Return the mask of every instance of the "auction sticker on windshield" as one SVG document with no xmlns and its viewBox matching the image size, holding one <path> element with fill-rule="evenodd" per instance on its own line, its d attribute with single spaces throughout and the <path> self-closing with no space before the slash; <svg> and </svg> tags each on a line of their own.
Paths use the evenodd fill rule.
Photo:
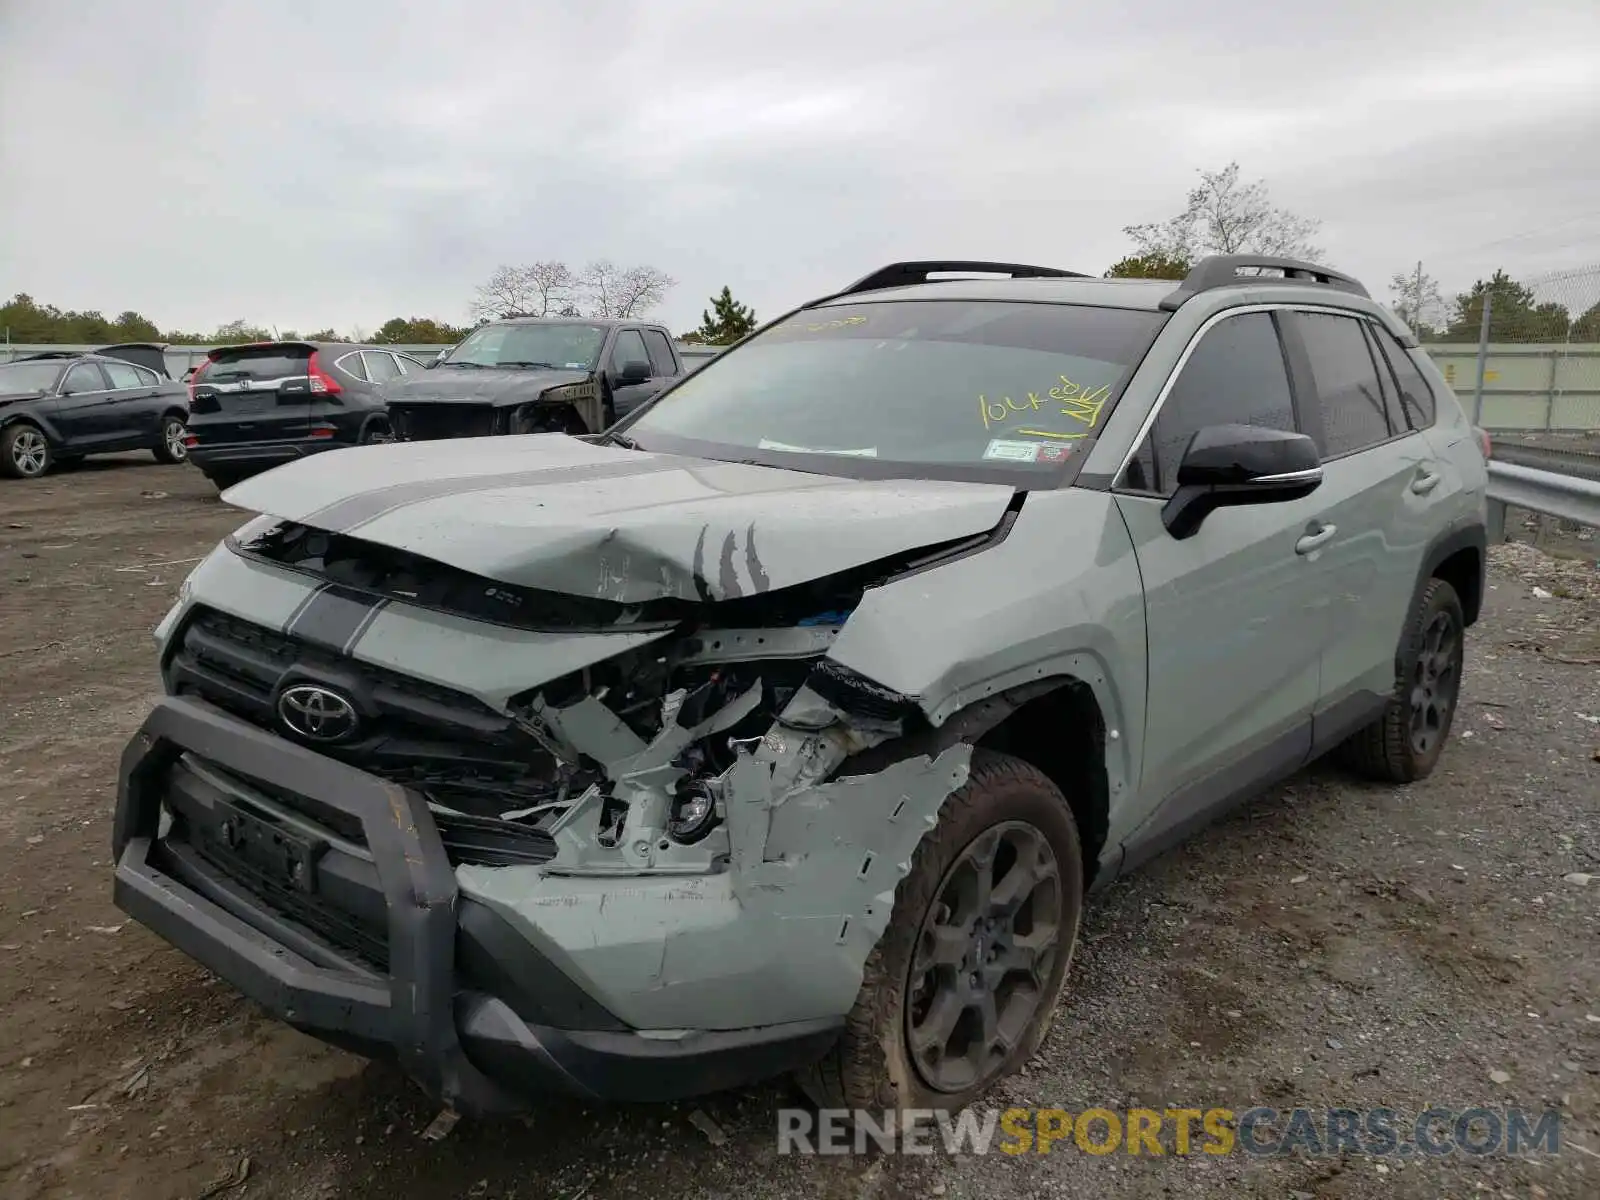
<svg viewBox="0 0 1600 1200">
<path fill-rule="evenodd" d="M 1010 440 L 994 439 L 989 442 L 984 454 L 984 459 L 1034 463 L 1038 460 L 1040 448 L 1037 443 Z"/>
</svg>

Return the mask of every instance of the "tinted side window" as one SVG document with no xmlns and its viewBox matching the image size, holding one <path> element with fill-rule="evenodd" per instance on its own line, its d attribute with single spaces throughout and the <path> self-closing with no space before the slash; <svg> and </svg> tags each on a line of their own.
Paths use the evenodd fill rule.
<svg viewBox="0 0 1600 1200">
<path fill-rule="evenodd" d="M 1175 489 L 1178 466 L 1192 436 L 1202 427 L 1223 424 L 1248 424 L 1290 431 L 1297 429 L 1284 356 L 1270 315 L 1261 312 L 1226 318 L 1204 334 L 1183 366 L 1154 423 L 1147 448 L 1142 446 L 1130 464 L 1128 486 L 1169 494 Z"/>
<path fill-rule="evenodd" d="M 91 363 L 77 363 L 68 371 L 62 388 L 63 394 L 74 394 L 92 391 L 106 390 L 107 385 L 99 366 Z"/>
<path fill-rule="evenodd" d="M 336 365 L 347 374 L 363 381 L 369 380 L 367 370 L 361 352 L 354 352 L 345 355 L 336 360 Z"/>
<path fill-rule="evenodd" d="M 103 368 L 110 382 L 110 387 L 114 389 L 138 389 L 141 385 L 141 380 L 138 372 L 133 366 L 117 363 L 104 363 Z"/>
<path fill-rule="evenodd" d="M 619 369 L 628 363 L 636 361 L 648 364 L 650 360 L 639 331 L 630 329 L 619 332 L 613 351 L 612 360 L 614 366 Z"/>
<path fill-rule="evenodd" d="M 653 376 L 672 376 L 677 370 L 671 348 L 665 336 L 658 330 L 644 330 L 643 336 L 649 355 Z"/>
<path fill-rule="evenodd" d="M 1408 423 L 1402 410 L 1394 376 L 1385 358 L 1375 343 L 1375 325 L 1370 321 L 1361 321 L 1379 381 L 1389 427 L 1395 434 L 1408 430 Z"/>
<path fill-rule="evenodd" d="M 367 351 L 363 356 L 366 363 L 369 378 L 372 383 L 382 384 L 399 377 L 400 371 L 393 356 L 387 353 Z"/>
<path fill-rule="evenodd" d="M 1402 405 L 1411 426 L 1420 429 L 1432 426 L 1436 418 L 1435 398 L 1427 381 L 1407 352 L 1386 328 L 1373 324 L 1371 330 L 1395 374 L 1399 386 Z"/>
<path fill-rule="evenodd" d="M 1358 318 L 1319 313 L 1295 313 L 1293 319 L 1302 336 L 1309 361 L 1324 431 L 1323 457 L 1334 457 L 1357 451 L 1389 439 L 1391 433 L 1379 379 Z"/>
</svg>

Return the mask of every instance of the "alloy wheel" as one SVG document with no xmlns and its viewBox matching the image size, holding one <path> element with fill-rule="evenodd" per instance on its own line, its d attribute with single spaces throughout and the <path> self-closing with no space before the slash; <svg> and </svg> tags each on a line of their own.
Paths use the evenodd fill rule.
<svg viewBox="0 0 1600 1200">
<path fill-rule="evenodd" d="M 907 981 L 904 1033 L 915 1069 L 929 1087 L 944 1093 L 960 1093 L 996 1076 L 1030 1029 L 1040 1006 L 1058 954 L 1063 913 L 1060 873 L 1054 851 L 1038 828 L 1021 821 L 997 824 L 974 839 L 947 871 L 920 928 Z"/>
<path fill-rule="evenodd" d="M 48 462 L 48 446 L 42 434 L 29 427 L 24 427 L 13 435 L 11 447 L 12 460 L 19 474 L 26 477 L 32 477 L 43 473 Z"/>
<path fill-rule="evenodd" d="M 1446 731 L 1460 687 L 1462 641 L 1461 632 L 1450 611 L 1436 611 L 1424 629 L 1413 675 L 1410 702 L 1410 735 L 1413 751 L 1421 757 L 1430 754 Z"/>
<path fill-rule="evenodd" d="M 176 461 L 184 461 L 187 456 L 187 447 L 185 443 L 186 429 L 182 423 L 175 420 L 168 420 L 164 427 L 164 438 L 169 456 Z"/>
</svg>

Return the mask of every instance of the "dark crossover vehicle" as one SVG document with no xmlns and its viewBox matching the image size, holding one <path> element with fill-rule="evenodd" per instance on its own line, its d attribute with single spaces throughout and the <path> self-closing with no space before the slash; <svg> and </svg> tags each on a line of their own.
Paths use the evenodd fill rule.
<svg viewBox="0 0 1600 1200">
<path fill-rule="evenodd" d="M 686 373 L 683 363 L 665 328 L 628 320 L 545 318 L 515 318 L 484 324 L 438 358 L 428 374 L 403 380 L 388 391 L 395 438 L 402 441 L 537 432 L 596 433 L 626 415 Z"/>
<path fill-rule="evenodd" d="M 160 346 L 140 343 L 112 346 L 91 354 L 74 351 L 48 351 L 0 364 L 0 477 L 34 478 L 54 469 L 71 469 L 89 455 L 149 448 L 160 463 L 179 463 L 187 456 L 183 435 L 188 403 L 184 388 L 167 374 Z"/>
<path fill-rule="evenodd" d="M 188 378 L 190 414 L 185 442 L 190 460 L 221 489 L 276 465 L 330 449 L 391 440 L 384 392 L 389 385 L 426 369 L 421 361 L 382 346 L 286 341 L 214 348 Z"/>
<path fill-rule="evenodd" d="M 124 752 L 113 834 L 116 904 L 294 1026 L 346 1048 L 391 1058 L 444 1104 L 476 1113 L 512 1110 L 542 1091 L 630 1101 L 681 1097 L 792 1070 L 826 1108 L 960 1109 L 1026 1062 L 1048 1033 L 1088 895 L 1327 751 L 1376 780 L 1421 780 L 1444 753 L 1484 587 L 1487 470 L 1481 438 L 1409 329 L 1351 278 L 1311 263 L 1240 256 L 1205 259 L 1181 282 L 1097 279 L 1042 267 L 962 262 L 896 263 L 757 330 L 597 436 L 537 435 L 367 447 L 287 465 L 227 493 L 253 516 L 193 571 L 157 632 L 165 693 Z M 591 325 L 590 378 L 615 327 Z"/>
</svg>

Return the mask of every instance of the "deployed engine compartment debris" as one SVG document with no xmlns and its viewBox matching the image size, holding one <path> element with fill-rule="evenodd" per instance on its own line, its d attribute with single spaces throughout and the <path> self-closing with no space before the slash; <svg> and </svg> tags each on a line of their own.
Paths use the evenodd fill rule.
<svg viewBox="0 0 1600 1200">
<path fill-rule="evenodd" d="M 729 833 L 731 790 L 735 767 L 745 759 L 763 764 L 772 801 L 827 781 L 847 757 L 926 724 L 914 702 L 860 677 L 825 657 L 867 589 L 968 545 L 931 548 L 791 587 L 711 602 L 667 598 L 631 605 L 496 583 L 398 549 L 288 521 L 257 528 L 232 547 L 237 553 L 369 594 L 509 627 L 585 636 L 622 630 L 651 632 L 650 640 L 513 696 L 503 709 L 447 714 L 462 733 L 448 739 L 441 724 L 408 719 L 372 743 L 328 747 L 326 752 L 422 792 L 442 820 L 464 825 L 483 852 L 463 851 L 458 862 L 493 867 L 532 863 L 553 874 L 700 873 L 725 869 L 734 848 Z M 380 679 L 378 685 L 416 688 L 415 682 Z"/>
</svg>

